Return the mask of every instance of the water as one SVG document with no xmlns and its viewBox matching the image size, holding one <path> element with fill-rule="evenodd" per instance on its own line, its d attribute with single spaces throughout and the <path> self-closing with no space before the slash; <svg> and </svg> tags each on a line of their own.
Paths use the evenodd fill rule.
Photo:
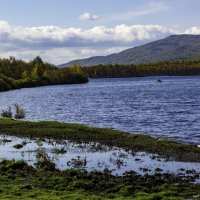
<svg viewBox="0 0 200 200">
<path fill-rule="evenodd" d="M 109 170 L 114 175 L 121 175 L 128 171 L 133 171 L 139 174 L 143 175 L 147 173 L 152 175 L 156 173 L 169 173 L 178 175 L 182 176 L 193 175 L 200 175 L 200 167 L 199 163 L 178 162 L 169 159 L 167 160 L 158 156 L 158 155 L 141 152 L 125 151 L 124 149 L 116 147 L 110 147 L 96 143 L 79 143 L 71 142 L 66 140 L 62 141 L 48 140 L 44 140 L 23 138 L 7 136 L 0 135 L 0 161 L 4 159 L 11 160 L 11 159 L 20 160 L 25 160 L 29 164 L 33 166 L 37 161 L 37 159 L 41 159 L 41 157 L 37 157 L 38 153 L 48 156 L 49 159 L 56 164 L 56 167 L 62 170 L 71 168 L 80 169 L 84 169 L 88 171 L 100 171 Z M 18 149 L 14 147 L 17 144 L 23 144 L 22 148 Z M 196 182 L 200 182 L 200 178 L 197 177 Z"/>
<path fill-rule="evenodd" d="M 200 76 L 194 76 L 192 77 L 153 77 L 137 78 L 103 79 L 92 79 L 88 84 L 68 85 L 51 86 L 18 90 L 0 93 L 0 109 L 3 109 L 10 105 L 17 103 L 21 104 L 27 112 L 26 119 L 35 121 L 42 120 L 54 120 L 64 122 L 80 123 L 92 126 L 113 128 L 133 133 L 137 133 L 148 134 L 152 136 L 171 139 L 188 143 L 200 144 Z M 158 83 L 156 79 L 161 79 L 163 83 Z"/>
</svg>

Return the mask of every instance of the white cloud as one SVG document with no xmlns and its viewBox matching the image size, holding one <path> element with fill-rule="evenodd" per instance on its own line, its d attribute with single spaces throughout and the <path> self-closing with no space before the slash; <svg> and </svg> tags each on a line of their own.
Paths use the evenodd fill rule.
<svg viewBox="0 0 200 200">
<path fill-rule="evenodd" d="M 3 21 L 0 21 L 0 38 L 1 44 L 0 49 L 9 50 L 25 48 L 32 49 L 43 49 L 63 47 L 79 47 L 104 46 L 119 46 L 119 44 L 127 45 L 128 44 L 132 44 L 139 41 L 148 40 L 153 40 L 167 35 L 177 33 L 172 29 L 157 25 L 136 25 L 128 26 L 123 24 L 113 27 L 97 26 L 90 29 L 70 28 L 62 28 L 55 26 L 26 27 L 12 27 L 7 23 Z"/>
<path fill-rule="evenodd" d="M 63 28 L 55 26 L 26 27 L 15 27 L 4 21 L 0 21 L 0 57 L 8 57 L 12 55 L 18 58 L 25 59 L 31 59 L 38 55 L 42 57 L 47 61 L 57 64 L 79 58 L 82 58 L 99 55 L 105 55 L 119 51 L 155 40 L 160 39 L 172 34 L 181 34 L 176 30 L 158 25 L 130 25 L 130 26 L 123 24 L 112 27 L 98 26 L 89 29 L 73 28 L 75 27 L 67 28 Z M 193 27 L 183 32 L 183 33 L 196 34 L 200 34 L 200 27 Z"/>
<path fill-rule="evenodd" d="M 186 34 L 191 34 L 196 35 L 200 34 L 200 27 L 195 26 L 193 27 L 192 27 L 186 30 L 185 33 Z"/>
<path fill-rule="evenodd" d="M 1 31 L 0 33 L 6 32 L 10 32 L 11 30 L 11 28 L 9 24 L 5 21 L 0 21 L 0 25 Z"/>
<path fill-rule="evenodd" d="M 79 19 L 84 21 L 85 20 L 91 20 L 89 21 L 93 20 L 96 20 L 100 17 L 96 15 L 93 15 L 90 13 L 87 12 L 79 16 Z"/>
</svg>

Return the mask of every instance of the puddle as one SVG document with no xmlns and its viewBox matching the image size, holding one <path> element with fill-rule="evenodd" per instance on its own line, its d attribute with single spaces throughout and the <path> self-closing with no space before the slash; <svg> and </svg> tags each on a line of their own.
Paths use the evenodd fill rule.
<svg viewBox="0 0 200 200">
<path fill-rule="evenodd" d="M 119 175 L 119 176 L 128 171 L 134 171 L 142 175 L 147 174 L 164 173 L 168 173 L 177 174 L 181 176 L 188 175 L 200 174 L 200 163 L 179 162 L 171 160 L 167 160 L 158 156 L 159 155 L 144 153 L 146 152 L 136 152 L 128 151 L 128 152 L 121 148 L 114 147 L 110 147 L 96 143 L 79 143 L 71 142 L 66 140 L 62 141 L 49 140 L 31 139 L 14 137 L 10 136 L 0 136 L 0 160 L 6 159 L 9 160 L 13 159 L 18 160 L 25 160 L 29 164 L 34 166 L 37 161 L 39 154 L 45 154 L 56 164 L 57 168 L 62 170 L 72 168 L 84 169 L 88 171 L 99 171 L 110 170 L 113 175 Z M 200 183 L 199 177 L 196 181 Z"/>
</svg>

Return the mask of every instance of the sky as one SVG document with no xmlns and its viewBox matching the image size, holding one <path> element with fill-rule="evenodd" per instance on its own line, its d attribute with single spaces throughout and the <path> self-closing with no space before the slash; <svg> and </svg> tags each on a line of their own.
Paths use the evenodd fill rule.
<svg viewBox="0 0 200 200">
<path fill-rule="evenodd" d="M 61 64 L 76 59 L 86 58 L 93 56 L 106 55 L 119 52 L 126 49 L 164 38 L 173 34 L 200 34 L 200 0 L 72 0 L 0 0 L 0 58 L 14 56 L 19 59 L 29 60 L 39 56 L 45 61 L 55 64 Z"/>
</svg>

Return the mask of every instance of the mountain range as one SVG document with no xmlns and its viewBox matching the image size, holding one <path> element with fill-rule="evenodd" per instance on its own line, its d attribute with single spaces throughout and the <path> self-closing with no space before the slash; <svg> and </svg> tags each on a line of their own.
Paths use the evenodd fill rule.
<svg viewBox="0 0 200 200">
<path fill-rule="evenodd" d="M 125 50 L 119 53 L 115 53 L 107 56 L 97 56 L 84 59 L 79 59 L 66 63 L 60 65 L 60 67 L 71 66 L 74 62 L 78 65 L 85 66 L 91 66 L 101 64 L 131 64 L 148 63 L 165 61 L 186 60 L 200 60 L 200 35 L 171 35 L 169 37 L 139 46 Z"/>
</svg>

